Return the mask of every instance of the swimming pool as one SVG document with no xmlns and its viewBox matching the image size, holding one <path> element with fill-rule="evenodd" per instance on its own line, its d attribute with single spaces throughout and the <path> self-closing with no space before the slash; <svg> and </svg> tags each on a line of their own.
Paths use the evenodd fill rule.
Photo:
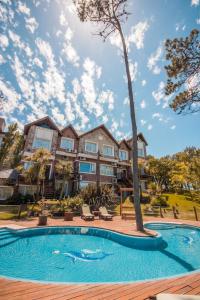
<svg viewBox="0 0 200 300">
<path fill-rule="evenodd" d="M 55 227 L 37 228 L 18 230 L 13 230 L 6 228 L 0 229 L 0 276 L 34 281 L 67 283 L 90 283 L 129 282 L 167 277 L 186 273 L 200 269 L 200 257 L 199 253 L 200 243 L 200 229 L 196 227 L 162 223 L 150 223 L 145 226 L 158 232 L 157 237 L 134 237 L 108 230 L 98 228 L 86 227 Z"/>
</svg>

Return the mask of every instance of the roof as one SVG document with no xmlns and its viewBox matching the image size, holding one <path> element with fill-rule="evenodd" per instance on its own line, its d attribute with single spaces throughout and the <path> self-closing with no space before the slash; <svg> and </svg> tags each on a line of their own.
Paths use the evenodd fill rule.
<svg viewBox="0 0 200 300">
<path fill-rule="evenodd" d="M 120 141 L 119 144 L 120 145 L 123 143 L 125 143 L 128 148 L 131 149 L 130 145 L 129 145 L 125 139 L 124 139 Z"/>
<path fill-rule="evenodd" d="M 61 133 L 66 129 L 70 128 L 77 137 L 78 139 L 78 135 L 79 136 L 77 132 L 71 124 L 68 125 L 61 130 Z"/>
<path fill-rule="evenodd" d="M 136 136 L 139 138 L 146 144 L 147 147 L 148 144 L 145 138 L 144 139 L 144 135 L 141 133 L 140 133 Z M 129 142 L 133 139 L 131 138 L 129 139 L 125 140 L 128 142 Z"/>
<path fill-rule="evenodd" d="M 104 130 L 109 137 L 115 142 L 118 147 L 119 147 L 119 144 L 110 132 L 106 127 L 104 124 L 102 124 L 98 126 L 78 136 L 81 137 L 82 137 L 99 129 L 100 129 Z"/>
<path fill-rule="evenodd" d="M 49 116 L 45 116 L 47 117 L 44 117 L 40 119 L 27 124 L 24 127 L 24 134 L 27 134 L 29 128 L 34 125 L 38 125 L 44 122 L 45 121 L 47 121 L 54 130 L 57 130 L 61 135 L 61 132 L 57 125 L 54 122 Z"/>
<path fill-rule="evenodd" d="M 0 173 L 0 177 L 1 179 L 5 179 L 16 180 L 18 176 L 19 173 L 18 172 L 16 169 L 8 169 L 6 170 L 1 170 Z"/>
</svg>

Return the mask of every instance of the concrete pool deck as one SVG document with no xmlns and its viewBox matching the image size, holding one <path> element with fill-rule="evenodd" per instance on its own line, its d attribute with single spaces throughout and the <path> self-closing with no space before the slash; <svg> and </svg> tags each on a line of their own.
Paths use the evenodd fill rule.
<svg viewBox="0 0 200 300">
<path fill-rule="evenodd" d="M 31 300 L 37 299 L 46 300 L 51 300 L 55 299 L 59 300 L 72 299 L 106 299 L 133 299 L 142 300 L 147 299 L 151 296 L 160 293 L 189 294 L 187 295 L 200 295 L 200 272 L 184 276 L 154 281 L 150 281 L 127 284 L 77 284 L 75 285 L 44 284 L 11 280 L 0 278 L 0 299 L 11 300 L 24 300 L 22 299 Z M 103 228 L 121 232 L 126 234 L 147 236 L 152 233 L 143 234 L 136 232 L 135 222 L 130 220 L 123 220 L 119 217 L 114 217 L 113 221 L 109 221 L 97 220 L 85 222 L 80 217 L 76 217 L 73 221 L 63 221 L 63 219 L 48 219 L 48 226 L 91 226 Z M 0 221 L 0 227 L 9 227 L 15 229 L 31 227 L 37 226 L 37 218 L 33 218 L 32 220 L 14 220 Z M 200 227 L 200 222 L 169 219 L 163 219 L 150 217 L 146 217 L 144 221 L 159 222 L 173 222 L 194 225 Z"/>
</svg>

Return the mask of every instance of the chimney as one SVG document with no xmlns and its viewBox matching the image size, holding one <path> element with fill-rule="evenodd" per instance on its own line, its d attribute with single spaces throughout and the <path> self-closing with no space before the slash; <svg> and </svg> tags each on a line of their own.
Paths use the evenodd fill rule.
<svg viewBox="0 0 200 300">
<path fill-rule="evenodd" d="M 5 124 L 6 126 L 5 119 L 4 118 L 0 117 L 0 132 L 4 132 Z"/>
</svg>

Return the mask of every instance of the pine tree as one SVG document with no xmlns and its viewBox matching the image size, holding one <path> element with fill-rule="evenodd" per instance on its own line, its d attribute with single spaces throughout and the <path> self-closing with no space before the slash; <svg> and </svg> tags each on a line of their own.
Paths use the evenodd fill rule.
<svg viewBox="0 0 200 300">
<path fill-rule="evenodd" d="M 120 37 L 122 45 L 123 52 L 123 56 L 126 72 L 129 98 L 130 104 L 130 113 L 132 128 L 133 148 L 132 152 L 133 160 L 133 177 L 134 199 L 134 204 L 136 215 L 136 224 L 137 230 L 142 231 L 144 230 L 143 226 L 143 222 L 141 209 L 140 202 L 140 197 L 138 159 L 137 134 L 137 128 L 135 112 L 135 105 L 134 101 L 132 83 L 131 79 L 127 47 L 123 31 L 121 25 L 126 21 L 129 14 L 126 9 L 127 0 L 111 0 L 74 0 L 74 4 L 75 4 L 80 21 L 85 22 L 89 21 L 102 27 L 100 28 L 98 33 L 105 41 L 112 33 L 118 33 Z"/>
</svg>

